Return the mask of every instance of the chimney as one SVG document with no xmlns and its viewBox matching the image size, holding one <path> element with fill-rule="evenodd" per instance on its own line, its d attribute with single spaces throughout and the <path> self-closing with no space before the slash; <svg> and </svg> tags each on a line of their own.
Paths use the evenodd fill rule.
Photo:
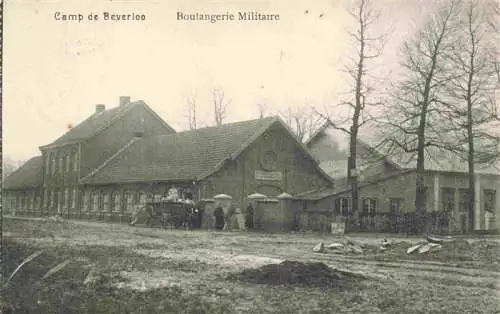
<svg viewBox="0 0 500 314">
<path fill-rule="evenodd" d="M 100 113 L 104 111 L 105 111 L 105 105 L 103 104 L 97 104 L 95 108 L 96 108 L 95 113 Z"/>
<path fill-rule="evenodd" d="M 134 137 L 137 138 L 142 138 L 143 136 L 143 132 L 137 131 L 135 132 L 134 133 Z"/>
<path fill-rule="evenodd" d="M 129 96 L 120 96 L 119 100 L 119 104 L 120 106 L 125 105 L 131 102 L 131 97 Z"/>
</svg>

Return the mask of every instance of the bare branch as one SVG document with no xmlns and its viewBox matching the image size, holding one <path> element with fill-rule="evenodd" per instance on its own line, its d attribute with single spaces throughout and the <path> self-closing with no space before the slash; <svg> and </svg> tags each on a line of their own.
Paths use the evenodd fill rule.
<svg viewBox="0 0 500 314">
<path fill-rule="evenodd" d="M 227 100 L 225 97 L 225 92 L 221 89 L 214 88 L 213 90 L 212 88 L 212 96 L 214 113 L 214 117 L 216 126 L 220 126 L 223 124 L 226 117 L 226 112 L 227 106 L 231 103 L 231 99 Z"/>
</svg>

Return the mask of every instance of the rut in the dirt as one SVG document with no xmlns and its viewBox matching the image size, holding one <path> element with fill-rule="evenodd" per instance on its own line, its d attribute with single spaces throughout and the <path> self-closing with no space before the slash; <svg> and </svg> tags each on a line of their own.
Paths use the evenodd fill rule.
<svg viewBox="0 0 500 314">
<path fill-rule="evenodd" d="M 310 286 L 318 287 L 341 288 L 345 288 L 349 287 L 354 283 L 364 278 L 360 275 L 336 270 L 329 267 L 323 263 L 317 262 L 304 263 L 296 261 L 289 261 L 287 260 L 279 264 L 268 264 L 256 269 L 247 269 L 236 275 L 230 276 L 230 279 L 235 279 L 252 283 L 260 284 Z"/>
</svg>

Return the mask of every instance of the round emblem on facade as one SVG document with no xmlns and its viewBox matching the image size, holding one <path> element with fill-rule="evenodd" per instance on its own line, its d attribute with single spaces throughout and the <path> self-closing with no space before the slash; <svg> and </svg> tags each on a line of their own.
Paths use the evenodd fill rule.
<svg viewBox="0 0 500 314">
<path fill-rule="evenodd" d="M 272 171 L 277 169 L 278 165 L 277 158 L 278 160 L 276 153 L 275 153 L 272 151 L 266 151 L 262 156 L 261 161 L 261 165 L 264 170 Z"/>
</svg>

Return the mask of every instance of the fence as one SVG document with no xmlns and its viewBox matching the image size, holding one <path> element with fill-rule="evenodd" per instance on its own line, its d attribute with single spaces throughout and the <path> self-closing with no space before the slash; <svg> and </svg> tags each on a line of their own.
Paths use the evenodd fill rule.
<svg viewBox="0 0 500 314">
<path fill-rule="evenodd" d="M 389 213 L 361 214 L 359 222 L 350 215 L 344 215 L 325 212 L 304 212 L 299 215 L 299 228 L 302 230 L 309 230 L 324 233 L 331 233 L 331 222 L 345 222 L 347 227 L 347 231 L 354 232 L 380 232 L 410 234 L 417 234 L 419 231 L 419 226 L 425 222 L 426 227 L 429 232 L 439 234 L 449 233 L 451 231 L 452 221 L 449 212 L 433 212 L 420 215 L 413 213 Z"/>
</svg>

